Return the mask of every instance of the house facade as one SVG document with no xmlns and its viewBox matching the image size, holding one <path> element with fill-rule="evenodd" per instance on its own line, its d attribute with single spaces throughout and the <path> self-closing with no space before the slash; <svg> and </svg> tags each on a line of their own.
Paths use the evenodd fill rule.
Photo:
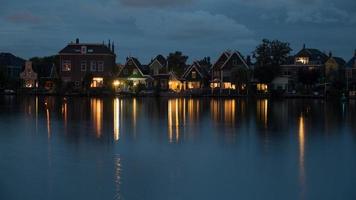
<svg viewBox="0 0 356 200">
<path fill-rule="evenodd" d="M 148 66 L 145 66 L 141 64 L 137 58 L 132 57 L 128 57 L 125 64 L 115 79 L 113 83 L 116 91 L 118 92 L 123 91 L 129 91 L 133 89 L 140 84 L 142 84 L 147 88 L 152 88 L 153 83 L 153 79 L 149 74 L 149 70 Z"/>
<path fill-rule="evenodd" d="M 167 65 L 168 63 L 165 57 L 161 55 L 159 55 L 152 59 L 149 65 L 148 65 L 150 72 L 148 73 L 152 76 L 155 76 L 161 74 L 167 74 L 168 72 Z"/>
<path fill-rule="evenodd" d="M 187 89 L 193 90 L 196 89 L 200 89 L 208 87 L 209 83 L 209 75 L 208 71 L 204 68 L 197 62 L 193 62 L 193 64 L 188 67 L 185 71 L 182 76 L 183 81 L 184 79 L 185 86 L 183 86 Z"/>
<path fill-rule="evenodd" d="M 169 80 L 168 67 L 168 63 L 165 57 L 161 55 L 159 55 L 152 59 L 151 61 L 148 65 L 150 77 L 151 76 L 154 80 L 153 86 L 156 90 L 161 91 L 165 91 L 169 90 Z"/>
<path fill-rule="evenodd" d="M 26 61 L 24 70 L 20 73 L 20 78 L 23 82 L 22 88 L 34 88 L 38 87 L 38 77 L 37 73 L 33 70 L 32 66 L 32 62 L 30 61 Z"/>
<path fill-rule="evenodd" d="M 227 89 L 232 90 L 241 89 L 245 89 L 247 83 L 249 78 L 248 75 L 250 68 L 246 61 L 241 54 L 237 51 L 227 51 L 223 53 L 213 65 L 211 69 L 211 82 L 210 86 L 214 89 L 218 88 L 219 89 Z"/>
<path fill-rule="evenodd" d="M 324 53 L 317 49 L 310 48 L 306 48 L 304 44 L 302 51 L 301 50 L 296 54 L 288 59 L 287 63 L 281 65 L 280 70 L 280 74 L 278 78 L 283 80 L 278 87 L 282 88 L 282 89 L 287 91 L 294 90 L 299 82 L 303 84 L 303 79 L 310 80 L 316 76 L 323 77 L 324 75 L 324 69 L 325 63 L 329 57 Z M 307 77 L 309 73 L 310 77 Z"/>
<path fill-rule="evenodd" d="M 75 43 L 70 43 L 64 48 L 59 52 L 60 66 L 59 74 L 63 83 L 73 83 L 75 87 L 82 87 L 85 77 L 90 77 L 91 79 L 90 87 L 96 88 L 104 86 L 104 81 L 112 75 L 113 71 L 116 66 L 116 57 L 114 44 L 100 44 L 80 43 L 78 38 Z"/>
</svg>

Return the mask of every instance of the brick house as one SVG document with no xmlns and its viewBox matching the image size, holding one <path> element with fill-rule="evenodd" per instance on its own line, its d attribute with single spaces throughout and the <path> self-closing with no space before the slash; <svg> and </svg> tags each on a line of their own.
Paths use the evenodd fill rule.
<svg viewBox="0 0 356 200">
<path fill-rule="evenodd" d="M 60 66 L 59 73 L 64 86 L 69 83 L 73 83 L 75 88 L 80 88 L 83 84 L 83 82 L 86 76 L 89 76 L 91 79 L 90 87 L 95 88 L 104 86 L 105 80 L 112 76 L 113 71 L 116 66 L 116 55 L 114 49 L 114 44 L 110 44 L 110 40 L 108 45 L 102 44 L 80 43 L 78 38 L 75 43 L 70 43 L 64 48 L 59 52 Z"/>
</svg>

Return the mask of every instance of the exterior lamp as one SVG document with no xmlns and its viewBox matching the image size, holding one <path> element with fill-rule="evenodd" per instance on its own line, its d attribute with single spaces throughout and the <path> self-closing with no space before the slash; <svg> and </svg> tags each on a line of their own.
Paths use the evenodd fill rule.
<svg viewBox="0 0 356 200">
<path fill-rule="evenodd" d="M 118 86 L 120 85 L 120 81 L 117 80 L 113 82 L 113 86 L 117 87 Z"/>
</svg>

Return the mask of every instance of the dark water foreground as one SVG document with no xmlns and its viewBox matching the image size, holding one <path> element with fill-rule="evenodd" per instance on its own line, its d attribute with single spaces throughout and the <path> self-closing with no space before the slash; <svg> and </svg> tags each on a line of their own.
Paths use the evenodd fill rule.
<svg viewBox="0 0 356 200">
<path fill-rule="evenodd" d="M 273 101 L 269 100 L 201 99 L 120 99 L 70 98 L 66 99 L 53 97 L 21 97 L 0 96 L 0 199 L 8 200 L 15 199 L 119 199 L 138 200 L 151 199 L 155 200 L 196 199 L 212 200 L 221 199 L 265 199 L 269 200 L 282 199 L 335 199 L 352 200 L 356 198 L 356 101 L 351 101 L 345 104 L 338 102 L 325 102 L 321 100 L 293 100 Z"/>
</svg>

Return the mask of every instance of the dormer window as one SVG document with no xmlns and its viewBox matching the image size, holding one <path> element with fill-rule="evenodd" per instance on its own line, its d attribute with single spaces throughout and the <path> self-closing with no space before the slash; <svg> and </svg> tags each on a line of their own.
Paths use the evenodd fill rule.
<svg viewBox="0 0 356 200">
<path fill-rule="evenodd" d="M 309 62 L 309 58 L 307 57 L 298 57 L 295 59 L 295 63 L 298 64 L 308 64 Z"/>
<path fill-rule="evenodd" d="M 192 79 L 196 79 L 196 71 L 192 71 Z"/>
<path fill-rule="evenodd" d="M 87 52 L 87 47 L 85 46 L 81 46 L 81 54 L 86 54 Z"/>
</svg>

